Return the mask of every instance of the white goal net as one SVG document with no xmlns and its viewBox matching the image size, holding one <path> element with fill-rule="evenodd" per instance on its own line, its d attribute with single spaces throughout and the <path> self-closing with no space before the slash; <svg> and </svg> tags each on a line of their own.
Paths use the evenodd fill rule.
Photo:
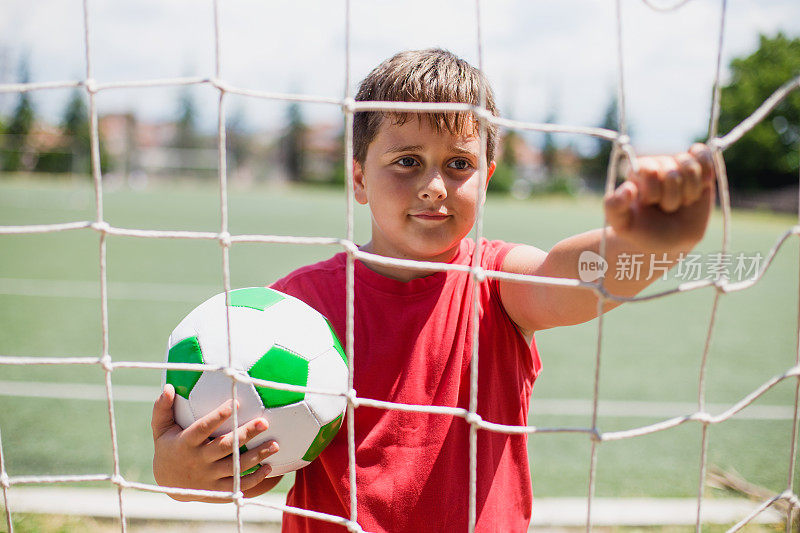
<svg viewBox="0 0 800 533">
<path fill-rule="evenodd" d="M 605 291 L 602 278 L 594 282 L 509 274 L 484 270 L 479 266 L 480 240 L 483 233 L 483 207 L 479 212 L 475 230 L 477 251 L 472 266 L 425 263 L 387 258 L 360 251 L 354 242 L 354 203 L 351 165 L 347 165 L 346 236 L 342 238 L 293 237 L 265 234 L 232 234 L 229 230 L 226 137 L 226 102 L 231 94 L 255 99 L 323 104 L 340 108 L 345 120 L 345 161 L 353 160 L 352 125 L 354 112 L 367 110 L 432 112 L 437 111 L 471 112 L 480 122 L 482 139 L 486 138 L 486 126 L 491 123 L 507 129 L 583 135 L 612 142 L 614 146 L 605 189 L 613 189 L 619 162 L 626 159 L 635 168 L 636 155 L 627 132 L 625 73 L 622 56 L 622 1 L 616 0 L 618 71 L 617 93 L 620 125 L 618 130 L 516 121 L 492 116 L 484 107 L 461 104 L 425 104 L 410 102 L 356 102 L 351 94 L 350 3 L 346 3 L 346 29 L 345 94 L 338 98 L 264 92 L 227 83 L 221 61 L 220 0 L 214 2 L 215 71 L 211 78 L 194 77 L 136 80 L 105 83 L 95 79 L 93 71 L 91 0 L 83 0 L 85 73 L 84 79 L 0 85 L 0 93 L 16 93 L 78 87 L 88 95 L 91 135 L 91 155 L 96 211 L 94 220 L 45 225 L 0 226 L 0 235 L 30 234 L 72 231 L 95 232 L 99 238 L 99 274 L 101 306 L 102 351 L 95 357 L 46 357 L 0 356 L 0 365 L 93 365 L 104 371 L 114 471 L 87 475 L 10 476 L 3 461 L 3 442 L 0 434 L 0 475 L 7 527 L 12 531 L 13 508 L 8 494 L 21 485 L 109 481 L 117 487 L 119 498 L 119 519 L 122 532 L 127 528 L 125 493 L 131 490 L 229 498 L 236 504 L 238 529 L 242 531 L 242 507 L 263 506 L 342 525 L 351 531 L 363 531 L 358 523 L 354 431 L 354 410 L 362 406 L 462 417 L 470 426 L 469 489 L 469 522 L 471 532 L 476 524 L 477 430 L 516 434 L 580 432 L 591 442 L 585 522 L 588 531 L 592 528 L 598 449 L 605 442 L 630 439 L 692 423 L 702 426 L 702 442 L 699 457 L 696 528 L 700 531 L 707 465 L 708 427 L 726 422 L 782 381 L 794 381 L 794 416 L 786 443 L 787 483 L 785 490 L 764 502 L 730 530 L 737 531 L 779 501 L 787 502 L 787 531 L 791 531 L 792 515 L 800 506 L 794 482 L 800 398 L 800 351 L 794 354 L 794 363 L 718 415 L 711 416 L 706 407 L 705 372 L 720 299 L 728 293 L 749 289 L 759 282 L 782 246 L 800 232 L 800 224 L 788 228 L 772 249 L 755 277 L 741 281 L 721 279 L 685 282 L 675 288 L 635 298 L 619 298 Z M 112 379 L 114 371 L 126 368 L 210 371 L 204 365 L 116 361 L 109 349 L 108 291 L 106 243 L 107 236 L 123 236 L 140 239 L 193 239 L 219 242 L 223 271 L 222 288 L 231 291 L 230 248 L 241 243 L 282 243 L 311 246 L 338 245 L 347 253 L 347 321 L 345 342 L 350 366 L 349 390 L 340 392 L 322 391 L 251 379 L 256 384 L 277 389 L 340 395 L 347 398 L 346 430 L 349 446 L 350 516 L 345 518 L 242 498 L 237 461 L 232 493 L 174 489 L 127 480 L 121 473 Z M 604 318 L 598 318 L 591 424 L 587 427 L 506 426 L 483 420 L 478 413 L 478 312 L 475 319 L 469 409 L 399 404 L 359 397 L 353 386 L 354 298 L 354 262 L 358 260 L 412 269 L 462 270 L 478 281 L 491 278 L 534 284 L 560 285 L 595 292 L 600 310 L 607 300 L 637 301 L 666 297 L 681 292 L 707 290 L 715 292 L 702 355 L 695 413 L 624 431 L 603 431 L 598 423 L 599 378 L 603 355 Z M 220 225 L 214 232 L 145 230 L 111 225 L 105 218 L 98 129 L 97 94 L 123 89 L 200 85 L 214 88 L 218 95 L 217 127 Z M 728 252 L 730 239 L 730 203 L 723 152 L 762 120 L 793 91 L 800 89 L 800 77 L 788 80 L 741 124 L 721 135 L 718 131 L 720 76 L 724 40 L 726 1 L 721 0 L 717 64 L 707 144 L 714 153 L 723 223 L 722 253 Z M 479 68 L 483 68 L 481 1 L 474 1 Z M 665 11 L 681 9 L 689 0 L 667 3 L 642 0 L 649 8 Z M 231 392 L 235 397 L 236 381 L 249 380 L 225 367 L 213 369 L 231 376 Z M 482 181 L 486 179 L 485 157 L 480 157 Z M 478 205 L 483 206 L 482 186 Z"/>
</svg>

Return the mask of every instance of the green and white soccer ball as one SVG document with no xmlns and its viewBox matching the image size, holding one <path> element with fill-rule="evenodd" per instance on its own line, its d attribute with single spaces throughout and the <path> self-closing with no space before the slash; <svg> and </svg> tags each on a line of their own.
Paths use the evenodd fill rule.
<svg viewBox="0 0 800 533">
<path fill-rule="evenodd" d="M 348 369 L 346 356 L 329 322 L 318 312 L 300 300 L 268 288 L 258 287 L 234 290 L 229 293 L 232 368 L 253 378 L 317 389 L 324 389 L 345 392 L 347 388 Z M 284 474 L 310 464 L 331 441 L 341 426 L 346 406 L 346 398 L 339 396 L 279 390 L 237 381 L 238 421 L 240 425 L 259 417 L 267 418 L 269 429 L 245 444 L 242 451 L 272 439 L 278 442 L 280 451 L 261 462 L 272 467 L 270 477 Z M 202 303 L 183 319 L 169 337 L 166 360 L 171 363 L 199 363 L 228 366 L 228 351 L 225 294 L 221 293 Z M 174 413 L 176 422 L 184 429 L 231 398 L 232 379 L 219 371 L 185 371 L 168 369 L 162 379 L 175 387 Z M 230 418 L 212 436 L 217 436 L 230 432 L 234 427 Z"/>
</svg>

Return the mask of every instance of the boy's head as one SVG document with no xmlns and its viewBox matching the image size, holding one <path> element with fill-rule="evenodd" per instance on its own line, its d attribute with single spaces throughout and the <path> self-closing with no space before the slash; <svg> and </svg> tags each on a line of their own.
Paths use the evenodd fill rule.
<svg viewBox="0 0 800 533">
<path fill-rule="evenodd" d="M 370 205 L 372 220 L 372 240 L 361 249 L 384 256 L 431 261 L 446 262 L 456 256 L 462 241 L 472 228 L 479 206 L 480 188 L 485 187 L 495 168 L 493 159 L 496 133 L 495 127 L 487 127 L 486 182 L 481 179 L 481 150 L 480 125 L 471 112 L 409 113 L 375 111 L 355 113 L 353 183 L 356 202 Z M 486 80 L 475 68 L 447 51 L 432 49 L 397 54 L 374 69 L 362 83 L 356 99 L 363 101 L 459 102 L 479 106 L 483 95 L 487 109 L 496 114 L 493 96 Z"/>
<path fill-rule="evenodd" d="M 443 49 L 427 49 L 425 50 L 400 52 L 377 66 L 362 82 L 355 99 L 359 101 L 405 101 L 433 103 L 437 102 L 464 103 L 481 106 L 481 92 L 485 90 L 486 108 L 494 115 L 498 115 L 491 88 L 482 73 L 465 61 Z M 454 134 L 465 133 L 465 128 L 474 128 L 476 134 L 479 122 L 472 120 L 472 113 L 411 113 L 368 111 L 355 113 L 353 131 L 354 158 L 357 162 L 364 166 L 368 146 L 373 140 L 384 120 L 391 120 L 394 124 L 401 125 L 415 115 L 420 122 L 427 121 L 435 131 Z M 492 124 L 487 124 L 487 162 L 493 160 L 498 128 Z"/>
</svg>

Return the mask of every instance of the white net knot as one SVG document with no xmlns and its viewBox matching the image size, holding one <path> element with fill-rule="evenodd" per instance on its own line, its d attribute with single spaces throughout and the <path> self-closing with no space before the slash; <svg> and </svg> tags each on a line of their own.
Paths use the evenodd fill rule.
<svg viewBox="0 0 800 533">
<path fill-rule="evenodd" d="M 96 94 L 97 90 L 97 84 L 95 80 L 90 78 L 84 81 L 83 84 L 86 88 L 89 94 Z"/>
<path fill-rule="evenodd" d="M 358 523 L 354 522 L 348 520 L 345 525 L 346 525 L 348 531 L 356 533 L 363 533 L 364 531 Z"/>
<path fill-rule="evenodd" d="M 229 83 L 225 83 L 225 80 L 221 80 L 216 78 L 212 78 L 205 81 L 220 92 L 223 93 L 229 92 L 231 90 L 231 86 Z"/>
<path fill-rule="evenodd" d="M 120 475 L 113 475 L 110 480 L 113 484 L 118 486 L 123 488 L 126 484 L 125 478 Z"/>
<path fill-rule="evenodd" d="M 359 406 L 359 400 L 357 396 L 356 391 L 355 389 L 350 389 L 345 395 L 345 396 L 350 404 L 352 404 L 355 409 Z"/>
<path fill-rule="evenodd" d="M 106 221 L 102 220 L 100 221 L 96 221 L 91 224 L 91 228 L 103 234 L 108 233 L 110 226 Z"/>
<path fill-rule="evenodd" d="M 473 107 L 472 112 L 478 119 L 489 121 L 494 117 L 487 109 L 481 107 L 475 106 L 477 107 Z"/>
<path fill-rule="evenodd" d="M 342 107 L 345 112 L 351 113 L 355 111 L 355 99 L 351 97 L 348 97 L 344 99 L 342 103 Z"/>
<path fill-rule="evenodd" d="M 358 246 L 353 242 L 346 239 L 342 239 L 338 242 L 344 249 L 347 253 L 352 254 L 358 251 Z M 798 230 L 800 231 L 800 226 L 798 226 Z"/>
<path fill-rule="evenodd" d="M 601 276 L 597 281 L 589 282 L 585 282 L 581 281 L 581 285 L 592 287 L 592 290 L 597 297 L 604 300 L 609 298 L 610 294 L 607 290 L 603 284 L 604 276 Z"/>
<path fill-rule="evenodd" d="M 476 281 L 480 283 L 486 280 L 486 271 L 481 267 L 475 267 L 470 269 L 473 277 Z"/>
<path fill-rule="evenodd" d="M 482 421 L 482 417 L 476 413 L 470 412 L 465 416 L 465 418 L 466 422 L 471 425 L 477 425 L 481 423 Z"/>
<path fill-rule="evenodd" d="M 729 284 L 729 282 L 725 277 L 721 277 L 721 278 L 714 280 L 713 285 L 718 292 L 723 293 L 725 292 L 725 290 Z"/>
<path fill-rule="evenodd" d="M 617 140 L 620 145 L 630 145 L 631 141 L 629 135 L 625 134 L 622 134 L 618 135 Z"/>
<path fill-rule="evenodd" d="M 706 146 L 713 151 L 716 151 L 721 150 L 725 147 L 721 141 L 717 136 L 713 138 L 706 141 Z"/>
<path fill-rule="evenodd" d="M 230 248 L 231 244 L 231 235 L 228 231 L 224 231 L 219 233 L 217 237 L 221 246 L 225 248 Z"/>
<path fill-rule="evenodd" d="M 800 507 L 800 500 L 797 495 L 792 492 L 793 491 L 786 489 L 780 496 L 780 498 L 788 502 L 793 507 Z"/>
<path fill-rule="evenodd" d="M 4 489 L 8 489 L 11 485 L 9 476 L 4 472 L 0 475 L 0 484 Z"/>
<path fill-rule="evenodd" d="M 704 424 L 708 424 L 712 423 L 713 419 L 712 414 L 702 411 L 693 414 L 689 419 L 700 422 Z"/>
<path fill-rule="evenodd" d="M 109 354 L 105 353 L 99 360 L 99 363 L 105 372 L 113 372 L 113 364 L 112 359 Z"/>
</svg>

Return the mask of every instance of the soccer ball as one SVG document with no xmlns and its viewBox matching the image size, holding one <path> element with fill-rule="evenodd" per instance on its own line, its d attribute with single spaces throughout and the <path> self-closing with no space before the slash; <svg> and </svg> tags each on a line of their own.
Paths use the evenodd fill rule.
<svg viewBox="0 0 800 533">
<path fill-rule="evenodd" d="M 268 288 L 256 287 L 234 290 L 229 293 L 232 368 L 253 378 L 294 385 L 345 392 L 347 388 L 348 369 L 346 356 L 329 322 L 318 312 L 300 300 Z M 243 452 L 268 440 L 276 440 L 280 450 L 262 462 L 273 467 L 269 477 L 281 475 L 309 464 L 331 441 L 341 426 L 346 406 L 346 398 L 339 396 L 279 390 L 236 381 L 239 425 L 258 417 L 267 418 L 269 429 L 257 436 L 239 450 Z M 228 351 L 225 294 L 221 293 L 200 304 L 180 322 L 169 337 L 166 359 L 168 363 L 195 363 L 228 366 Z M 174 413 L 176 422 L 184 429 L 231 398 L 232 379 L 219 371 L 186 371 L 169 369 L 164 372 L 163 381 L 175 387 Z M 217 436 L 233 431 L 233 420 L 229 419 L 212 434 Z M 255 471 L 260 465 L 242 474 Z"/>
</svg>

